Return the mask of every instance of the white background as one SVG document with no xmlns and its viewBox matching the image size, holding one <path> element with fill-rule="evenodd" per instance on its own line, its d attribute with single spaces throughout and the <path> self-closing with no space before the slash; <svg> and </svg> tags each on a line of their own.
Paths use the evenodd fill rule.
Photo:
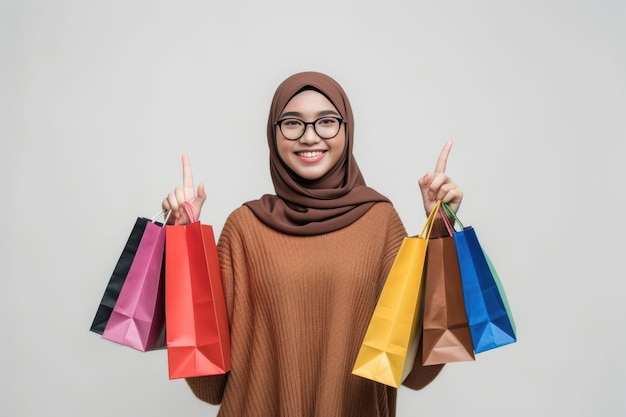
<svg viewBox="0 0 626 417">
<path fill-rule="evenodd" d="M 212 416 L 219 410 L 195 399 L 182 380 L 168 381 L 166 352 L 141 353 L 104 340 L 88 330 L 105 286 L 136 217 L 156 214 L 163 196 L 181 182 L 180 155 L 189 153 L 197 182 L 204 182 L 210 197 L 201 218 L 219 233 L 227 215 L 243 202 L 272 191 L 265 134 L 267 112 L 274 89 L 287 75 L 304 70 L 324 71 L 341 83 L 351 98 L 356 120 L 355 152 L 367 183 L 392 199 L 410 234 L 417 234 L 425 221 L 416 179 L 433 168 L 444 141 L 455 140 L 447 171 L 466 191 L 459 218 L 474 227 L 502 278 L 518 327 L 519 343 L 477 355 L 476 362 L 449 364 L 437 380 L 421 392 L 400 389 L 398 416 L 617 416 L 626 414 L 624 223 L 623 219 L 626 127 L 626 3 L 622 1 L 356 1 L 85 1 L 3 0 L 0 4 L 0 174 L 2 197 L 0 279 L 0 414 L 4 416 Z"/>
</svg>

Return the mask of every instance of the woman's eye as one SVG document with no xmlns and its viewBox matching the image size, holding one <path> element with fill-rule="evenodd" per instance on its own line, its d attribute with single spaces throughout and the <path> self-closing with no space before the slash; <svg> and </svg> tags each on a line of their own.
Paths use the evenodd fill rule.
<svg viewBox="0 0 626 417">
<path fill-rule="evenodd" d="M 302 125 L 302 122 L 296 119 L 286 119 L 288 120 L 284 120 L 282 124 L 285 127 L 298 127 Z"/>
<path fill-rule="evenodd" d="M 333 118 L 323 118 L 318 121 L 318 124 L 324 126 L 330 126 L 337 123 L 337 120 Z"/>
</svg>

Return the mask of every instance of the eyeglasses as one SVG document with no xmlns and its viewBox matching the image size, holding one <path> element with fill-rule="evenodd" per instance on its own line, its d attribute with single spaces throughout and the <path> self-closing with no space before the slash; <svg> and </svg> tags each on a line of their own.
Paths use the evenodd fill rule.
<svg viewBox="0 0 626 417">
<path fill-rule="evenodd" d="M 288 140 L 298 140 L 305 134 L 307 126 L 312 125 L 316 134 L 322 139 L 333 139 L 339 132 L 342 124 L 346 123 L 346 120 L 336 117 L 332 117 L 324 116 L 312 122 L 305 122 L 296 118 L 287 118 L 279 120 L 274 124 L 280 127 L 279 128 L 283 136 Z"/>
</svg>

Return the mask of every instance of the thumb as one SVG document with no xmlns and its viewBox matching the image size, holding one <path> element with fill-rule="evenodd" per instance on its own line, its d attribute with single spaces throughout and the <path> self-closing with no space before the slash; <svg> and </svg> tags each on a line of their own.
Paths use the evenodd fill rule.
<svg viewBox="0 0 626 417">
<path fill-rule="evenodd" d="M 202 203 L 206 200 L 206 193 L 204 188 L 204 184 L 202 183 L 203 184 L 199 184 L 198 188 L 197 193 L 198 198 L 200 199 Z"/>
<path fill-rule="evenodd" d="M 428 188 L 432 180 L 432 176 L 430 172 L 428 172 L 422 177 L 418 180 L 418 183 L 421 189 L 423 190 Z"/>
</svg>

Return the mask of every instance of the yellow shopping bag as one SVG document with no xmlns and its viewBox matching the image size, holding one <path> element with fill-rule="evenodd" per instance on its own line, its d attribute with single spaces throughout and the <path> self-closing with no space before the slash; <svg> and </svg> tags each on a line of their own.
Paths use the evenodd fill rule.
<svg viewBox="0 0 626 417">
<path fill-rule="evenodd" d="M 359 376 L 397 388 L 406 377 L 413 367 L 420 337 L 421 304 L 423 275 L 427 246 L 434 219 L 441 202 L 439 200 L 428 218 L 419 237 L 406 237 L 403 241 L 388 275 L 378 300 L 356 360 L 352 373 Z"/>
</svg>

